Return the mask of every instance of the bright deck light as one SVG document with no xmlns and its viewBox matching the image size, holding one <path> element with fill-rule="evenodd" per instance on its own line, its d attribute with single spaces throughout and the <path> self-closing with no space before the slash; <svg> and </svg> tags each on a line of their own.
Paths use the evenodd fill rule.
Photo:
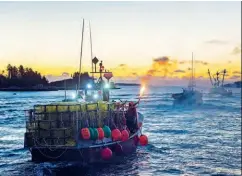
<svg viewBox="0 0 242 176">
<path fill-rule="evenodd" d="M 107 88 L 109 88 L 110 87 L 108 83 L 106 83 L 104 87 Z"/>
<path fill-rule="evenodd" d="M 94 94 L 93 96 L 95 100 L 96 99 L 98 98 L 98 94 Z"/>
<path fill-rule="evenodd" d="M 72 99 L 75 99 L 76 98 L 76 94 L 74 92 L 72 95 Z"/>
<path fill-rule="evenodd" d="M 92 86 L 91 84 L 87 84 L 87 88 L 89 89 L 93 87 Z"/>
</svg>

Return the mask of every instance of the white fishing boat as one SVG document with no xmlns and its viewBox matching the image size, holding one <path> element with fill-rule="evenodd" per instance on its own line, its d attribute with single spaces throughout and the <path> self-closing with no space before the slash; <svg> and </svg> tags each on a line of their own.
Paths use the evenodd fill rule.
<svg viewBox="0 0 242 176">
<path fill-rule="evenodd" d="M 225 89 L 224 86 L 224 79 L 227 72 L 225 68 L 224 70 L 219 72 L 220 71 L 215 72 L 217 73 L 213 75 L 212 76 L 210 71 L 208 68 L 208 73 L 212 87 L 209 92 L 211 94 L 216 94 L 224 96 L 230 96 L 232 95 L 232 91 L 230 90 Z M 222 79 L 220 78 L 221 76 L 222 74 Z"/>
<path fill-rule="evenodd" d="M 202 96 L 203 96 L 201 92 L 195 89 L 195 80 L 193 64 L 193 52 L 192 55 L 192 61 L 191 76 L 188 87 L 187 88 L 183 88 L 183 92 L 182 93 L 178 93 L 172 94 L 172 98 L 174 99 L 174 104 L 192 105 L 201 105 L 203 103 Z"/>
</svg>

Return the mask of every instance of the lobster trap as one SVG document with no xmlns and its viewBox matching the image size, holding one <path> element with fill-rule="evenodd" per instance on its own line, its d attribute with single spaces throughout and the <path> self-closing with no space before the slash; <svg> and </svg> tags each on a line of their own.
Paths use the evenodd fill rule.
<svg viewBox="0 0 242 176">
<path fill-rule="evenodd" d="M 115 103 L 100 102 L 96 103 L 76 103 L 67 102 L 63 103 L 54 104 L 46 105 L 37 105 L 31 110 L 27 111 L 26 127 L 25 140 L 25 147 L 29 148 L 34 146 L 38 147 L 45 146 L 76 146 L 79 140 L 80 133 L 80 129 L 87 127 L 97 128 L 106 125 L 112 128 L 125 129 L 124 115 L 127 109 L 124 105 L 123 108 L 117 108 Z"/>
</svg>

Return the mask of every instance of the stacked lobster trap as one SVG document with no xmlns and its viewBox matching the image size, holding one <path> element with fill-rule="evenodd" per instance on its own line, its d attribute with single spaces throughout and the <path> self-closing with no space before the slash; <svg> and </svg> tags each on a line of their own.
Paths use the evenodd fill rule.
<svg viewBox="0 0 242 176">
<path fill-rule="evenodd" d="M 115 103 L 102 102 L 94 103 L 78 103 L 64 102 L 62 103 L 46 105 L 36 105 L 33 109 L 28 111 L 27 116 L 26 122 L 25 145 L 27 148 L 35 146 L 36 147 L 59 146 L 76 146 L 80 138 L 80 129 L 88 127 L 97 128 L 106 125 L 112 128 L 117 128 L 121 130 L 125 128 L 124 115 L 127 109 L 123 107 L 124 108 L 117 108 Z"/>
</svg>

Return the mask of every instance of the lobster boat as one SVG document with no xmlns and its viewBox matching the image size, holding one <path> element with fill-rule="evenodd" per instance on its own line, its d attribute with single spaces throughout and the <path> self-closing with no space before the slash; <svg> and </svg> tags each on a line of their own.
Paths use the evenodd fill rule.
<svg viewBox="0 0 242 176">
<path fill-rule="evenodd" d="M 92 70 L 91 74 L 95 75 L 99 75 L 97 79 L 92 76 L 92 81 L 88 83 L 84 89 L 77 89 L 75 95 L 69 99 L 65 99 L 61 102 L 57 102 L 44 105 L 35 105 L 32 109 L 27 111 L 26 126 L 26 130 L 24 143 L 24 147 L 30 151 L 32 156 L 32 161 L 36 162 L 55 161 L 77 161 L 84 164 L 95 163 L 111 162 L 121 156 L 125 156 L 135 152 L 138 145 L 147 145 L 148 139 L 142 132 L 142 126 L 144 119 L 143 115 L 139 112 L 137 107 L 139 102 L 130 102 L 111 99 L 110 94 L 110 89 L 119 89 L 115 86 L 110 86 L 109 80 L 113 77 L 112 72 L 105 70 L 102 61 L 100 62 L 95 56 L 92 60 Z M 97 63 L 99 63 L 99 69 L 97 69 Z M 79 77 L 81 72 L 79 70 Z M 78 84 L 80 84 L 80 78 Z"/>
<path fill-rule="evenodd" d="M 46 105 L 36 105 L 33 109 L 29 111 L 26 126 L 25 141 L 24 146 L 29 149 L 32 155 L 32 161 L 42 162 L 45 161 L 81 161 L 87 163 L 98 162 L 113 158 L 118 155 L 126 155 L 135 151 L 138 144 L 140 136 L 146 138 L 145 136 L 141 136 L 141 130 L 143 121 L 143 117 L 141 113 L 137 112 L 137 126 L 128 125 L 127 120 L 127 112 L 129 107 L 123 104 L 121 108 L 119 103 L 103 101 L 99 101 L 97 102 L 87 102 L 83 103 L 73 102 L 63 102 Z M 146 144 L 146 140 L 141 142 L 144 142 L 142 143 Z"/>
<path fill-rule="evenodd" d="M 219 72 L 217 70 L 216 74 L 212 75 L 211 74 L 210 70 L 208 68 L 208 73 L 212 87 L 211 89 L 210 87 L 209 93 L 211 94 L 215 94 L 223 96 L 232 96 L 232 91 L 230 90 L 225 89 L 224 86 L 224 79 L 227 72 L 225 68 L 224 70 Z M 221 76 L 222 74 L 222 78 L 221 80 Z"/>
</svg>

